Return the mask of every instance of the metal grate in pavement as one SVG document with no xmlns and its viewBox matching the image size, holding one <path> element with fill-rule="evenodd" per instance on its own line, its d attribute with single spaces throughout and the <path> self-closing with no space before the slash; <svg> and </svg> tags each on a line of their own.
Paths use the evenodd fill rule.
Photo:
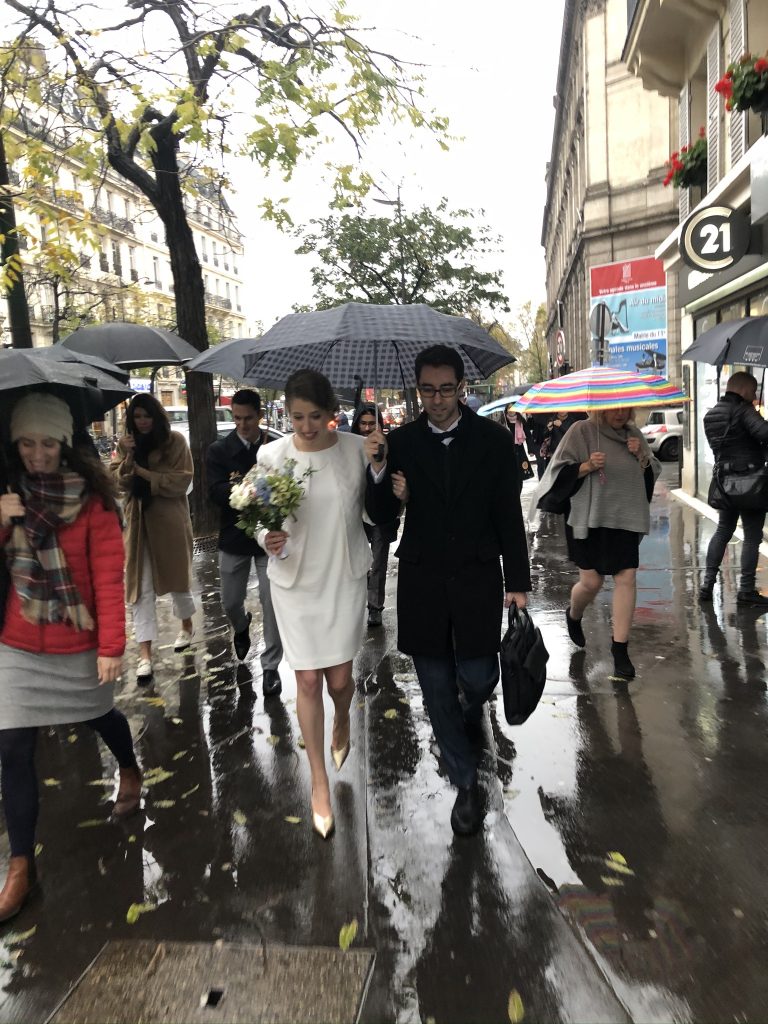
<svg viewBox="0 0 768 1024">
<path fill-rule="evenodd" d="M 324 1024 L 331 1021 L 353 1024 L 358 1020 L 374 959 L 374 951 L 362 949 L 343 951 L 334 948 L 285 946 L 276 944 L 254 945 L 138 941 L 109 941 L 51 1017 L 48 1024 L 176 1024 L 180 1021 L 231 1024 Z"/>
</svg>

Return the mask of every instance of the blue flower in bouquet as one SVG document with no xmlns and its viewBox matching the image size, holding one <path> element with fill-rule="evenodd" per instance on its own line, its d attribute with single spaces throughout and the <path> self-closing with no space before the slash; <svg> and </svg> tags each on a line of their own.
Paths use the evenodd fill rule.
<svg viewBox="0 0 768 1024">
<path fill-rule="evenodd" d="M 294 473 L 296 461 L 288 458 L 280 470 L 268 470 L 257 464 L 245 475 L 242 481 L 233 487 L 230 496 L 230 505 L 240 513 L 236 525 L 252 538 L 263 528 L 272 531 L 280 530 L 289 518 L 295 519 L 295 514 L 305 494 L 304 481 L 313 471 L 309 468 L 297 479 Z"/>
</svg>

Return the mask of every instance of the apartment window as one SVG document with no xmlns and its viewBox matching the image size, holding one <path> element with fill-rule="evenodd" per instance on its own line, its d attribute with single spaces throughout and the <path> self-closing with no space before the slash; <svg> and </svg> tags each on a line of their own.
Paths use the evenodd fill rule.
<svg viewBox="0 0 768 1024">
<path fill-rule="evenodd" d="M 40 238 L 41 246 L 45 245 L 47 241 L 47 229 L 45 224 L 41 220 L 40 225 Z"/>
<path fill-rule="evenodd" d="M 157 243 L 158 241 L 158 236 L 157 232 L 152 232 L 150 235 L 151 241 Z"/>
<path fill-rule="evenodd" d="M 125 214 L 125 218 L 130 220 L 132 215 L 132 205 L 130 199 L 127 197 L 125 197 L 124 202 Z"/>
<path fill-rule="evenodd" d="M 160 261 L 158 256 L 153 256 L 153 278 L 155 287 L 161 288 L 159 273 L 159 265 Z"/>
<path fill-rule="evenodd" d="M 230 284 L 229 282 L 225 282 L 225 294 L 227 299 L 229 300 L 230 298 Z"/>
<path fill-rule="evenodd" d="M 164 308 L 162 304 L 158 302 L 157 307 L 157 313 L 158 317 L 162 319 L 164 315 Z"/>
<path fill-rule="evenodd" d="M 114 202 L 114 198 L 112 193 L 108 189 L 106 192 L 106 198 L 107 210 L 111 212 L 113 211 Z"/>
<path fill-rule="evenodd" d="M 240 303 L 240 299 L 239 286 L 235 285 L 235 301 L 238 312 L 241 308 Z"/>
<path fill-rule="evenodd" d="M 112 260 L 113 267 L 116 274 L 120 275 L 122 271 L 122 264 L 120 246 L 116 240 L 112 240 L 111 244 Z"/>
<path fill-rule="evenodd" d="M 139 277 L 136 261 L 136 246 L 128 246 L 129 260 L 129 267 L 131 280 L 138 283 Z"/>
</svg>

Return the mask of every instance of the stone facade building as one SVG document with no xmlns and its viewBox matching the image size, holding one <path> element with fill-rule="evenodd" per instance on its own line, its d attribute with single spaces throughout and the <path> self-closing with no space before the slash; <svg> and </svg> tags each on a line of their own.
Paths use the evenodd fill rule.
<svg viewBox="0 0 768 1024">
<path fill-rule="evenodd" d="M 677 200 L 671 189 L 663 188 L 666 161 L 677 137 L 677 117 L 675 101 L 644 90 L 621 59 L 629 20 L 626 0 L 566 0 L 557 80 L 556 113 L 550 161 L 546 171 L 547 194 L 541 238 L 546 253 L 547 335 L 553 374 L 592 365 L 598 355 L 589 324 L 590 300 L 590 267 L 650 256 L 677 222 Z M 669 376 L 675 380 L 679 371 L 679 334 L 675 317 L 669 319 L 667 344 Z M 667 280 L 670 307 L 676 306 L 674 274 Z"/>
</svg>

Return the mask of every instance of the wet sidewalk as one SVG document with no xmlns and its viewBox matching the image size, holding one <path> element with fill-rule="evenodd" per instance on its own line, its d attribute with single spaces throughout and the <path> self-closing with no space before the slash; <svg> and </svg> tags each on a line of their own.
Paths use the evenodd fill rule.
<svg viewBox="0 0 768 1024">
<path fill-rule="evenodd" d="M 296 719 L 294 678 L 283 665 L 283 697 L 263 700 L 257 653 L 237 667 L 219 604 L 214 556 L 197 556 L 200 643 L 186 655 L 164 649 L 153 686 L 138 688 L 128 672 L 118 702 L 131 720 L 148 783 L 144 813 L 119 826 L 109 823 L 115 764 L 86 727 L 58 728 L 41 735 L 38 756 L 42 808 L 39 832 L 42 891 L 2 933 L 0 1020 L 46 1021 L 107 942 L 136 943 L 136 986 L 142 986 L 143 943 L 191 943 L 200 948 L 252 948 L 255 976 L 264 951 L 282 945 L 314 949 L 331 966 L 350 937 L 352 951 L 376 953 L 371 975 L 348 999 L 341 1018 L 367 1021 L 504 1022 L 524 1016 L 531 1021 L 660 1021 L 763 1020 L 768 1001 L 764 964 L 768 910 L 762 860 L 768 834 L 765 671 L 766 617 L 734 603 L 739 545 L 730 546 L 715 603 L 701 608 L 695 600 L 700 568 L 713 524 L 670 496 L 662 482 L 653 503 L 653 531 L 641 548 L 639 608 L 630 647 L 639 675 L 629 686 L 611 680 L 608 591 L 585 617 L 588 650 L 578 652 L 569 642 L 562 617 L 574 571 L 566 559 L 560 518 L 544 516 L 532 524 L 533 612 L 552 655 L 544 701 L 525 727 L 507 727 L 499 700 L 490 704 L 482 778 L 489 811 L 482 834 L 471 840 L 454 839 L 448 821 L 453 795 L 440 765 L 411 663 L 396 652 L 393 614 L 396 561 L 391 563 L 385 629 L 370 632 L 356 665 L 352 755 L 332 783 L 337 832 L 325 843 L 309 829 L 309 775 Z M 205 1008 L 202 1020 L 271 1019 L 255 988 L 249 1017 L 232 1016 L 245 994 L 223 985 L 221 1002 Z M 104 1020 L 137 1020 L 128 999 L 115 1006 L 102 982 Z M 213 989 L 216 979 L 207 967 L 198 980 L 201 999 Z M 254 650 L 261 624 L 253 589 Z M 295 1019 L 324 1019 L 308 1004 Z M 168 643 L 176 633 L 163 602 Z"/>
</svg>

